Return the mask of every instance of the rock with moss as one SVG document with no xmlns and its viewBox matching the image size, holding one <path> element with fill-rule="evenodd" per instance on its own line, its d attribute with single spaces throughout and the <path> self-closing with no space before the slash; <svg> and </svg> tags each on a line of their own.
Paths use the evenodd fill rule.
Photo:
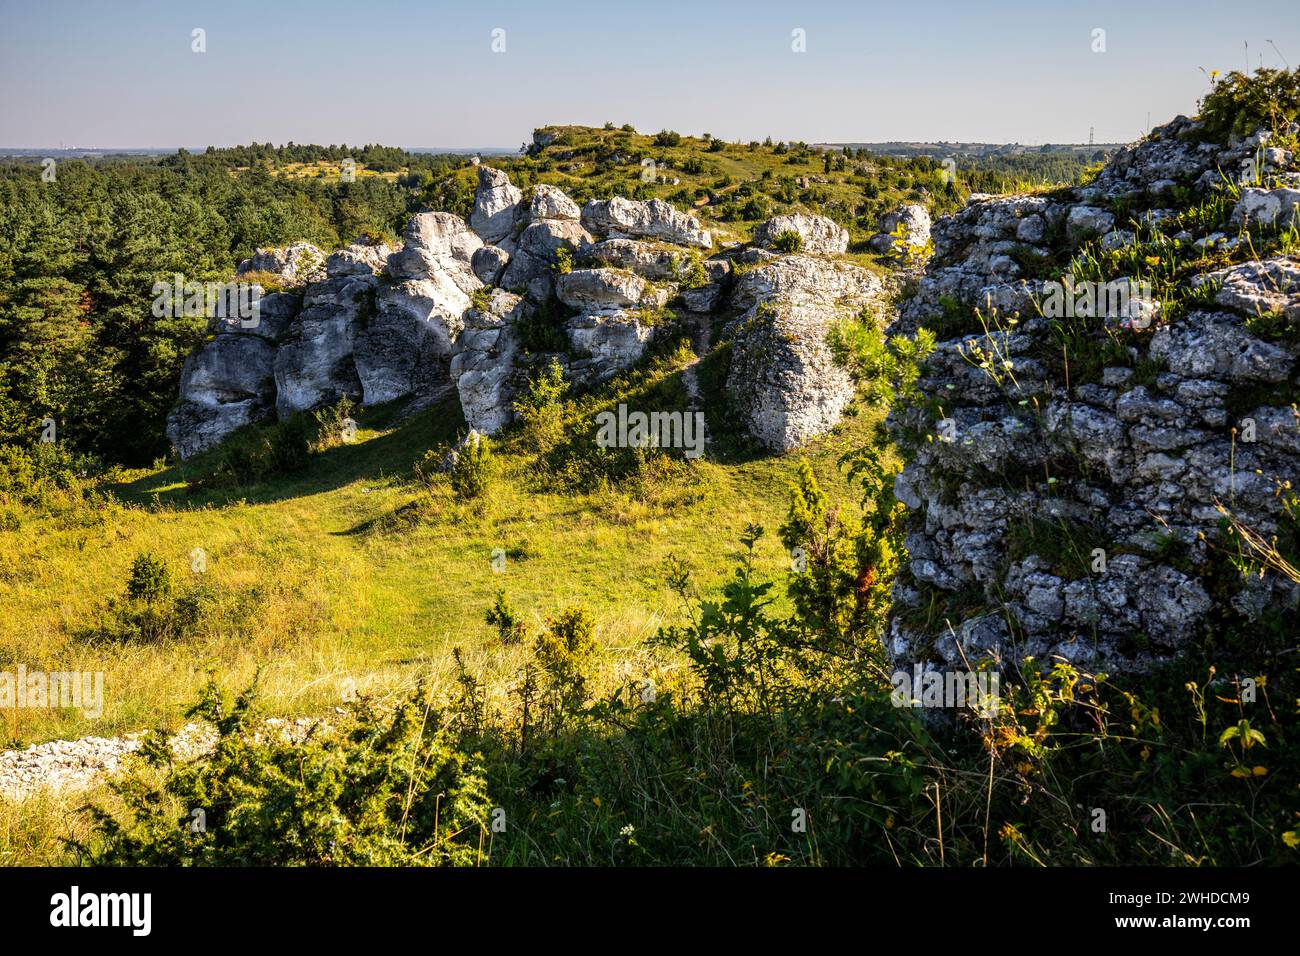
<svg viewBox="0 0 1300 956">
<path fill-rule="evenodd" d="M 901 254 L 903 250 L 925 250 L 930 244 L 932 224 L 931 216 L 924 206 L 917 204 L 905 204 L 881 216 L 877 231 L 867 242 L 871 249 L 883 255 Z"/>
<path fill-rule="evenodd" d="M 849 238 L 847 231 L 832 220 L 824 216 L 802 213 L 775 216 L 761 224 L 755 229 L 754 244 L 763 248 L 779 248 L 778 242 L 784 237 L 791 235 L 798 236 L 797 248 L 790 248 L 783 251 L 828 255 L 842 254 L 847 250 Z"/>
<path fill-rule="evenodd" d="M 1290 255 L 1244 261 L 1181 281 L 1163 294 L 1185 306 L 1144 310 L 1136 321 L 1107 307 L 1069 318 L 1043 309 L 1051 286 L 1060 286 L 1069 263 L 1108 260 L 1215 189 L 1208 170 L 1234 170 L 1268 137 L 1263 134 L 1217 143 L 1198 140 L 1196 122 L 1179 119 L 1116 156 L 1088 186 L 1051 195 L 977 199 L 934 225 L 934 255 L 889 332 L 907 336 L 926 326 L 941 338 L 917 382 L 919 399 L 891 412 L 889 427 L 908 457 L 894 491 L 908 509 L 908 562 L 898 580 L 887 648 L 899 665 L 922 661 L 957 670 L 987 656 L 1012 669 L 1029 656 L 1049 665 L 1055 658 L 1109 671 L 1145 670 L 1197 647 L 1215 626 L 1255 627 L 1248 615 L 1298 613 L 1300 586 L 1271 570 L 1244 577 L 1227 560 L 1239 548 L 1225 528 L 1246 527 L 1266 543 L 1289 523 L 1286 487 L 1300 484 L 1299 337 L 1293 332 L 1300 310 L 1299 263 Z M 1208 236 L 1224 223 L 1190 220 L 1193 229 L 1160 254 L 1192 260 L 1198 231 Z M 1115 201 L 1136 198 L 1154 209 L 1128 214 Z M 1166 182 L 1184 184 L 1181 201 Z"/>
<path fill-rule="evenodd" d="M 513 400 L 523 377 L 517 359 L 521 357 L 522 349 L 518 327 L 533 312 L 533 306 L 524 298 L 500 289 L 494 289 L 477 299 L 474 306 L 465 313 L 463 330 L 455 340 L 449 368 L 451 379 L 455 382 L 465 419 L 470 428 L 491 436 L 514 420 Z"/>
<path fill-rule="evenodd" d="M 282 277 L 291 284 L 298 285 L 318 281 L 326 277 L 326 256 L 316 245 L 306 242 L 297 242 L 283 247 L 267 248 L 258 248 L 252 257 L 240 262 L 237 270 L 238 274 L 255 273 L 267 273 Z"/>
</svg>

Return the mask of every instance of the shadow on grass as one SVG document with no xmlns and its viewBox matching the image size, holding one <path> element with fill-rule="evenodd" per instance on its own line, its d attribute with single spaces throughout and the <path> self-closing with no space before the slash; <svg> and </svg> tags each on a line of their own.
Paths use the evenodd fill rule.
<svg viewBox="0 0 1300 956">
<path fill-rule="evenodd" d="M 407 474 L 427 450 L 443 442 L 452 443 L 466 428 L 458 399 L 454 394 L 402 421 L 402 403 L 390 403 L 357 413 L 358 426 L 364 430 L 391 429 L 369 440 L 337 446 L 312 455 L 309 465 L 300 472 L 277 475 L 259 483 L 206 488 L 197 484 L 213 472 L 221 450 L 217 449 L 130 482 L 108 485 L 104 489 L 126 503 L 144 506 L 154 502 L 181 509 L 195 509 L 241 502 L 262 504 L 328 492 L 357 481 L 378 480 Z"/>
</svg>

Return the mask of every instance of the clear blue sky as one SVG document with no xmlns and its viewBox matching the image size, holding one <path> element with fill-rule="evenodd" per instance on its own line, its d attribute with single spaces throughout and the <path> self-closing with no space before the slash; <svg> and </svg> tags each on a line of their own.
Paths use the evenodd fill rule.
<svg viewBox="0 0 1300 956">
<path fill-rule="evenodd" d="M 725 137 L 827 141 L 952 140 L 1037 143 L 1086 140 L 1092 125 L 1099 141 L 1132 140 L 1147 126 L 1193 110 L 1210 71 L 1244 67 L 1248 42 L 1251 64 L 1282 65 L 1270 39 L 1292 65 L 1300 64 L 1300 5 L 1294 0 L 1084 2 L 1080 0 L 855 0 L 842 2 L 545 0 L 257 0 L 0 0 L 0 146 L 224 146 L 256 140 L 418 146 L 516 146 L 539 124 L 630 122 L 645 132 L 665 127 Z M 207 53 L 191 52 L 191 30 L 206 29 Z M 1106 30 L 1106 53 L 1092 53 L 1094 28 Z M 794 29 L 806 31 L 806 53 L 791 52 Z M 505 53 L 492 52 L 492 30 L 505 30 Z"/>
</svg>

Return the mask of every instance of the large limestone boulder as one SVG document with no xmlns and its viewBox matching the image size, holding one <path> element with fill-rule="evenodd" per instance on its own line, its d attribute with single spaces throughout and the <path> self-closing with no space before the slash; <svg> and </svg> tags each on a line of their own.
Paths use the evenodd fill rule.
<svg viewBox="0 0 1300 956">
<path fill-rule="evenodd" d="M 181 376 L 179 404 L 168 415 L 166 430 L 170 441 L 182 459 L 214 447 L 232 432 L 245 425 L 265 420 L 274 406 L 275 386 L 273 374 L 274 346 L 262 337 L 249 334 L 222 333 L 186 359 Z"/>
<path fill-rule="evenodd" d="M 869 247 L 883 255 L 898 254 L 906 250 L 922 250 L 930 243 L 932 223 L 931 216 L 924 206 L 917 204 L 905 204 L 881 217 L 878 232 L 868 240 Z"/>
<path fill-rule="evenodd" d="M 557 187 L 546 184 L 537 184 L 533 189 L 533 194 L 528 209 L 528 217 L 531 222 L 547 219 L 568 220 L 576 221 L 580 219 L 581 209 L 570 197 Z"/>
<path fill-rule="evenodd" d="M 585 384 L 602 381 L 632 366 L 642 358 L 655 333 L 655 328 L 646 322 L 641 314 L 631 311 L 611 310 L 574 316 L 566 322 L 566 331 L 574 357 L 570 367 L 572 377 Z"/>
<path fill-rule="evenodd" d="M 273 371 L 276 348 L 299 311 L 302 298 L 291 293 L 278 293 L 261 297 L 253 321 L 232 317 L 211 317 L 208 328 L 216 335 L 187 358 L 182 370 L 178 403 L 167 416 L 166 434 L 182 460 L 216 446 L 238 428 L 273 418 L 276 390 Z"/>
<path fill-rule="evenodd" d="M 443 212 L 425 212 L 412 217 L 405 232 L 403 249 L 389 257 L 387 267 L 390 274 L 395 280 L 422 279 L 443 271 L 458 277 L 458 281 L 476 281 L 470 266 L 474 253 L 485 244 L 458 216 Z M 467 291 L 471 291 L 477 285 L 471 285 Z"/>
<path fill-rule="evenodd" d="M 411 395 L 428 394 L 449 383 L 448 366 L 453 342 L 463 326 L 463 312 L 470 307 L 470 300 L 457 286 L 441 279 L 410 279 L 399 284 L 380 286 L 375 297 L 375 311 L 364 328 L 358 332 L 354 349 L 354 362 L 362 390 L 362 402 L 367 405 L 390 401 Z"/>
<path fill-rule="evenodd" d="M 257 303 L 256 315 L 249 320 L 235 316 L 214 317 L 209 320 L 209 331 L 219 334 L 245 334 L 257 336 L 269 342 L 278 342 L 284 335 L 292 319 L 301 307 L 301 296 L 293 293 L 283 292 L 261 296 Z"/>
<path fill-rule="evenodd" d="M 560 248 L 567 248 L 575 253 L 591 242 L 591 236 L 579 222 L 568 220 L 543 220 L 529 224 L 522 232 L 500 279 L 500 286 L 509 291 L 525 294 L 535 302 L 543 302 L 550 298 L 554 289 L 554 269 Z"/>
<path fill-rule="evenodd" d="M 583 252 L 583 262 L 592 266 L 627 270 L 652 281 L 671 282 L 679 281 L 686 277 L 692 267 L 691 252 L 662 243 L 617 238 L 601 240 L 590 245 Z"/>
<path fill-rule="evenodd" d="M 516 325 L 530 314 L 533 306 L 520 296 L 494 288 L 484 309 L 472 308 L 465 314 L 463 330 L 454 342 L 449 374 L 456 385 L 465 419 L 470 428 L 484 434 L 494 434 L 514 420 L 513 401 L 522 374 L 515 361 L 521 352 Z"/>
<path fill-rule="evenodd" d="M 482 285 L 471 265 L 485 247 L 462 219 L 446 213 L 423 213 L 412 217 L 406 230 L 403 249 L 388 258 L 388 269 L 398 281 L 381 285 L 375 294 L 373 314 L 355 336 L 354 363 L 365 404 L 385 402 L 415 394 L 426 395 L 450 383 L 448 368 L 454 342 L 463 325 L 463 315 L 471 305 L 471 297 Z"/>
<path fill-rule="evenodd" d="M 318 281 L 325 278 L 326 256 L 317 246 L 306 242 L 297 242 L 284 247 L 257 249 L 251 258 L 241 261 L 237 269 L 238 275 L 252 272 L 278 275 L 296 284 L 303 284 Z"/>
<path fill-rule="evenodd" d="M 168 414 L 166 422 L 166 434 L 179 457 L 184 460 L 217 446 L 236 430 L 247 425 L 262 423 L 267 417 L 267 408 L 254 398 L 241 401 L 211 405 L 185 400 L 180 401 Z"/>
<path fill-rule="evenodd" d="M 612 311 L 633 308 L 661 308 L 668 300 L 668 291 L 654 286 L 633 272 L 619 269 L 579 269 L 559 276 L 556 281 L 556 295 L 566 306 L 586 312 Z"/>
<path fill-rule="evenodd" d="M 823 216 L 801 213 L 775 216 L 760 225 L 755 230 L 754 241 L 757 246 L 764 248 L 773 248 L 777 237 L 787 233 L 794 233 L 800 237 L 799 251 L 808 254 L 842 254 L 847 250 L 849 239 L 848 232 L 832 220 Z"/>
<path fill-rule="evenodd" d="M 332 253 L 326 261 L 326 275 L 331 278 L 349 275 L 372 275 L 386 272 L 388 258 L 397 250 L 385 243 L 358 241 Z"/>
<path fill-rule="evenodd" d="M 854 381 L 836 362 L 825 339 L 839 311 L 821 305 L 795 304 L 780 299 L 758 305 L 739 321 L 733 333 L 731 365 L 727 381 L 728 393 L 751 435 L 770 450 L 787 451 L 830 430 L 836 424 L 855 393 Z"/>
<path fill-rule="evenodd" d="M 697 218 L 679 211 L 662 200 L 639 201 L 614 197 L 609 199 L 589 201 L 581 210 L 581 220 L 584 226 L 593 233 L 608 238 L 642 238 L 701 248 L 709 248 L 712 244 L 711 234 L 702 228 Z"/>
<path fill-rule="evenodd" d="M 271 367 L 276 349 L 263 338 L 254 335 L 222 334 L 188 357 L 183 367 L 180 386 L 182 398 L 206 404 L 220 404 L 254 398 L 268 400 L 274 396 L 274 380 Z"/>
<path fill-rule="evenodd" d="M 480 164 L 478 168 L 478 182 L 473 209 L 469 219 L 469 227 L 487 244 L 498 245 L 511 236 L 520 212 L 521 191 L 511 183 L 506 172 Z"/>
<path fill-rule="evenodd" d="M 509 253 L 497 246 L 486 245 L 475 251 L 471 260 L 471 268 L 477 278 L 485 285 L 497 285 L 510 259 Z"/>
<path fill-rule="evenodd" d="M 820 305 L 840 304 L 847 309 L 859 308 L 883 293 L 883 282 L 870 272 L 853 264 L 832 259 L 799 254 L 774 257 L 753 268 L 746 270 L 736 279 L 729 300 L 733 309 L 745 311 L 764 301 L 780 298 L 795 304 Z"/>
</svg>

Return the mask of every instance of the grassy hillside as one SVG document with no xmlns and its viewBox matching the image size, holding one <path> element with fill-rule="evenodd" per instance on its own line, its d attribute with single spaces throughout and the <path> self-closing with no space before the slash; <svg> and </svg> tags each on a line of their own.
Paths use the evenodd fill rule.
<svg viewBox="0 0 1300 956">
<path fill-rule="evenodd" d="M 801 208 L 829 216 L 851 231 L 851 251 L 862 252 L 864 240 L 877 231 L 879 216 L 902 203 L 922 203 L 937 216 L 957 210 L 972 191 L 1028 189 L 1078 182 L 1093 161 L 1088 156 L 1063 154 L 1008 156 L 975 164 L 960 157 L 953 177 L 946 174 L 939 157 L 883 157 L 860 150 L 822 150 L 803 143 L 767 142 L 732 143 L 706 136 L 684 136 L 670 130 L 651 135 L 609 125 L 602 129 L 578 126 L 546 126 L 537 131 L 538 141 L 521 157 L 490 157 L 485 161 L 507 171 L 520 187 L 542 182 L 562 187 L 579 201 L 616 195 L 639 199 L 660 198 L 694 211 L 721 242 L 749 240 L 755 225 L 773 215 Z M 457 212 L 468 213 L 475 180 L 472 166 L 458 170 L 436 191 L 439 196 L 456 196 Z"/>
<path fill-rule="evenodd" d="M 778 526 L 788 504 L 788 487 L 801 460 L 811 461 L 837 500 L 848 488 L 834 475 L 837 456 L 866 440 L 868 413 L 795 455 L 764 458 L 733 454 L 726 460 L 657 459 L 616 481 L 558 483 L 525 433 L 507 437 L 499 447 L 500 473 L 484 500 L 461 503 L 438 478 L 427 488 L 412 471 L 426 451 L 464 431 L 455 397 L 402 422 L 391 407 L 359 413 L 356 440 L 315 454 L 304 471 L 244 486 L 207 488 L 198 481 L 213 468 L 214 454 L 180 466 L 129 472 L 80 503 L 68 498 L 6 505 L 0 518 L 0 621 L 0 656 L 35 669 L 105 671 L 107 711 L 95 721 L 70 710 L 4 709 L 3 744 L 15 747 L 50 738 L 114 734 L 177 719 L 209 666 L 240 684 L 261 667 L 268 711 L 284 714 L 316 712 L 338 703 L 349 678 L 365 693 L 403 693 L 421 677 L 445 680 L 456 644 L 488 681 L 514 671 L 516 648 L 505 648 L 483 618 L 500 588 L 535 620 L 578 603 L 598 616 L 602 643 L 616 653 L 638 644 L 678 612 L 665 583 L 670 554 L 686 563 L 704 587 L 717 585 L 747 523 Z M 106 639 L 98 623 L 112 600 L 122 600 L 134 558 L 151 551 L 171 570 L 176 592 L 202 588 L 203 614 L 182 636 L 156 641 Z M 566 407 L 573 427 L 580 431 L 598 408 L 654 388 L 673 399 L 684 355 L 676 353 Z M 762 569 L 775 573 L 789 562 L 773 540 L 761 552 Z M 497 547 L 507 553 L 504 571 L 494 572 L 490 558 Z M 202 575 L 190 571 L 195 547 L 206 555 Z"/>
</svg>

